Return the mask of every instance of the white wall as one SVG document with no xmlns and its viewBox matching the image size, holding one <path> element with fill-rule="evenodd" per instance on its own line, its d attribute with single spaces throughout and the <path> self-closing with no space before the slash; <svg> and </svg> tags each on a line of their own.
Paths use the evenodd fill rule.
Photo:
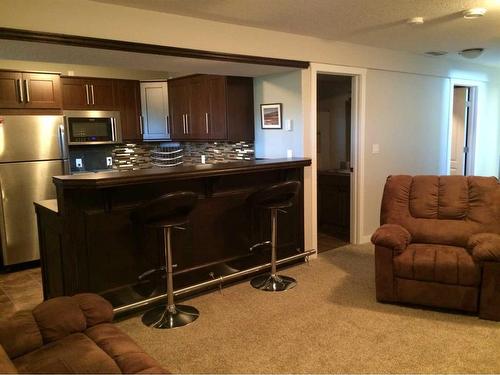
<svg viewBox="0 0 500 375">
<path fill-rule="evenodd" d="M 303 156 L 303 138 L 302 140 L 303 124 L 301 74 L 300 70 L 288 73 L 276 74 L 260 77 L 254 79 L 255 129 L 255 156 L 261 158 L 283 158 L 287 157 L 287 150 L 291 149 L 294 157 L 298 157 Z M 283 129 L 261 129 L 261 121 L 260 104 L 282 103 L 282 117 Z M 292 131 L 286 131 L 285 126 L 285 120 L 292 120 Z"/>
<path fill-rule="evenodd" d="M 95 77 L 107 78 L 128 79 L 143 80 L 164 79 L 168 79 L 168 73 L 164 72 L 155 72 L 121 68 L 115 67 L 109 67 L 85 65 L 53 63 L 34 61 L 4 60 L 0 60 L 0 69 L 12 70 L 35 71 L 55 72 L 60 73 L 63 75 L 69 75 L 71 70 L 74 76 Z"/>
<path fill-rule="evenodd" d="M 369 70 L 367 75 L 366 94 L 366 116 L 364 156 L 365 185 L 364 189 L 365 215 L 362 232 L 366 236 L 373 232 L 379 225 L 380 203 L 386 176 L 397 174 L 442 174 L 446 169 L 447 141 L 448 137 L 449 99 L 450 83 L 448 79 L 421 75 Z M 372 154 L 372 144 L 380 144 L 380 153 Z"/>
</svg>

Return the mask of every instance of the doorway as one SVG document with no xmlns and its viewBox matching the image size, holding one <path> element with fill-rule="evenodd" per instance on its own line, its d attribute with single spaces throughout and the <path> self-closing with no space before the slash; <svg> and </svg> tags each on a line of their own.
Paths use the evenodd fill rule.
<svg viewBox="0 0 500 375">
<path fill-rule="evenodd" d="M 353 170 L 351 166 L 352 102 L 352 93 L 353 77 L 345 75 L 317 74 L 317 125 L 316 129 L 317 177 L 317 194 L 318 252 L 334 249 L 349 244 L 351 235 L 351 174 Z"/>
<path fill-rule="evenodd" d="M 461 175 L 465 176 L 474 174 L 474 142 L 476 118 L 476 108 L 477 88 L 473 86 L 453 85 L 453 94 L 452 107 L 451 111 L 452 115 L 450 131 L 450 136 L 449 171 L 450 175 Z"/>
</svg>

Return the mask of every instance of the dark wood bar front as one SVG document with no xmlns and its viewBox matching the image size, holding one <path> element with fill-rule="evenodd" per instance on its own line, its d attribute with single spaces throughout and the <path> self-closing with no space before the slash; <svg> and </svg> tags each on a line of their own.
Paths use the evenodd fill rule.
<svg viewBox="0 0 500 375">
<path fill-rule="evenodd" d="M 38 220 L 44 294 L 45 298 L 84 292 L 94 292 L 103 295 L 117 307 L 127 305 L 165 293 L 164 272 L 159 270 L 164 264 L 161 233 L 134 223 L 132 212 L 141 204 L 167 193 L 177 191 L 193 191 L 199 196 L 198 204 L 190 216 L 190 221 L 185 230 L 175 230 L 172 239 L 175 289 L 180 288 L 223 276 L 269 262 L 270 253 L 268 248 L 250 252 L 249 247 L 270 238 L 270 213 L 252 208 L 246 200 L 250 194 L 271 184 L 289 180 L 297 180 L 303 183 L 303 168 L 310 165 L 310 159 L 266 159 L 251 161 L 176 167 L 167 169 L 153 169 L 123 172 L 112 172 L 53 177 L 57 192 L 57 201 L 44 201 L 35 204 Z M 278 232 L 278 260 L 304 251 L 303 187 L 292 208 L 280 216 Z"/>
</svg>

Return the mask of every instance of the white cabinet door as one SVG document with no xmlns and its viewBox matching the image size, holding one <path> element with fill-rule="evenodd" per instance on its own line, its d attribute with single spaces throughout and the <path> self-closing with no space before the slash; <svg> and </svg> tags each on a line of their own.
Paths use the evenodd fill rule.
<svg viewBox="0 0 500 375">
<path fill-rule="evenodd" d="M 141 102 L 143 123 L 142 125 L 143 139 L 147 141 L 160 140 L 169 140 L 171 137 L 171 129 L 169 121 L 168 104 L 168 96 L 167 81 L 161 81 L 159 82 L 141 82 Z"/>
</svg>

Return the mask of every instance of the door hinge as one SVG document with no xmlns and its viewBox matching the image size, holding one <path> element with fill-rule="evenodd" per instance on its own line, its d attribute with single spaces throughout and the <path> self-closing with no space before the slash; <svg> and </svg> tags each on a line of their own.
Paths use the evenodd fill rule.
<svg viewBox="0 0 500 375">
<path fill-rule="evenodd" d="M 463 149 L 464 154 L 465 153 L 468 153 L 469 151 L 469 147 L 465 146 Z"/>
</svg>

